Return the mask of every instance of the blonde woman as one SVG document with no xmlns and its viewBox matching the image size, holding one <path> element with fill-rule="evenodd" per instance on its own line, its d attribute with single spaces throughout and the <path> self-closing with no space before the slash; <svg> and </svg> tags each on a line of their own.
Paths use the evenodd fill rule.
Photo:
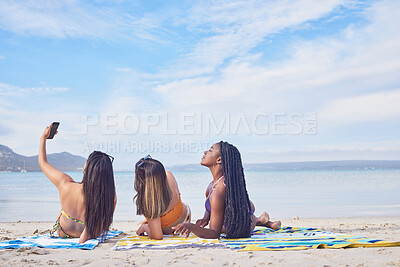
<svg viewBox="0 0 400 267">
<path fill-rule="evenodd" d="M 163 239 L 163 234 L 173 234 L 173 227 L 181 223 L 190 222 L 191 216 L 191 212 L 189 206 L 182 202 L 177 182 L 175 178 L 171 172 L 166 171 L 162 163 L 157 160 L 153 159 L 148 155 L 137 162 L 135 166 L 135 177 L 134 186 L 137 193 L 134 198 L 136 200 L 137 214 L 145 216 L 146 220 L 142 224 L 137 231 L 138 236 L 147 234 L 150 239 L 155 239 L 159 240 Z"/>
</svg>

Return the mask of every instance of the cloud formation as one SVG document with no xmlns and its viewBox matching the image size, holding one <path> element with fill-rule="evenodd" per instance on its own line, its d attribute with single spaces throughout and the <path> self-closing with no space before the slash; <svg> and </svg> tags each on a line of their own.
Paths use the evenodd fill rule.
<svg viewBox="0 0 400 267">
<path fill-rule="evenodd" d="M 107 1 L 98 4 L 85 1 L 66 0 L 68 1 L 46 0 L 6 0 L 0 2 L 0 28 L 5 30 L 14 32 L 21 35 L 36 36 L 48 38 L 89 38 L 114 39 L 116 38 L 129 39 L 134 35 L 136 38 L 159 42 L 164 32 L 161 27 L 161 23 L 163 16 L 159 14 L 148 14 L 148 13 L 137 15 L 126 12 L 126 7 L 124 3 L 118 4 L 107 3 Z"/>
<path fill-rule="evenodd" d="M 63 142 L 80 153 L 83 141 L 104 142 L 156 141 L 181 142 L 210 142 L 222 139 L 230 141 L 243 149 L 248 162 L 298 160 L 354 158 L 394 156 L 398 150 L 398 135 L 394 134 L 400 126 L 396 119 L 399 115 L 400 79 L 400 31 L 398 17 L 400 1 L 391 0 L 364 2 L 339 0 L 319 1 L 304 0 L 292 1 L 202 1 L 137 10 L 142 5 L 124 1 L 112 4 L 107 1 L 93 2 L 71 1 L 29 1 L 1 1 L 0 6 L 0 28 L 12 36 L 38 39 L 48 42 L 51 37 L 56 45 L 68 45 L 77 40 L 65 53 L 81 45 L 100 53 L 111 52 L 94 63 L 106 66 L 99 75 L 108 75 L 103 84 L 97 83 L 87 94 L 80 89 L 93 82 L 80 75 L 74 84 L 82 83 L 82 87 L 74 88 L 68 83 L 54 83 L 55 77 L 49 84 L 68 84 L 68 87 L 36 86 L 22 86 L 9 81 L 0 82 L 0 113 L 16 136 L 7 140 L 21 149 L 27 148 L 18 121 L 30 119 L 28 126 L 39 132 L 44 124 L 54 118 L 62 118 L 64 129 L 74 129 Z M 95 131 L 85 136 L 80 135 L 83 112 L 115 114 L 121 117 L 131 114 L 168 113 L 175 117 L 190 112 L 198 114 L 204 112 L 212 114 L 219 120 L 229 113 L 236 120 L 244 113 L 251 118 L 259 114 L 270 115 L 281 113 L 294 114 L 317 113 L 319 131 L 313 136 L 288 136 L 228 134 L 163 135 L 161 131 L 151 135 L 105 135 Z M 25 104 L 20 96 L 37 96 L 38 102 L 57 97 L 57 106 L 44 105 L 44 113 Z M 198 154 L 182 153 L 167 156 L 170 163 L 198 160 Z M 370 131 L 368 136 L 359 134 L 363 130 L 359 124 L 378 123 L 385 124 L 380 130 Z M 143 49 L 138 53 L 150 53 L 130 57 L 138 42 L 152 44 L 148 50 Z M 6 52 L 7 62 L 15 60 L 16 54 Z M 163 59 L 147 60 L 154 54 L 160 55 Z M 352 126 L 358 135 L 346 135 Z"/>
<path fill-rule="evenodd" d="M 69 88 L 63 87 L 36 87 L 24 88 L 17 86 L 12 85 L 3 83 L 0 83 L 0 96 L 25 96 L 28 94 L 39 94 L 44 95 L 49 94 L 60 93 L 69 91 Z"/>
</svg>

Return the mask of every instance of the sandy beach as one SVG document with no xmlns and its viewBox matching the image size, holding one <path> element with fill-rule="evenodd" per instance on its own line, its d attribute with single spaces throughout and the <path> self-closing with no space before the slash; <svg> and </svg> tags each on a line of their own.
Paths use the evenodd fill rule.
<svg viewBox="0 0 400 267">
<path fill-rule="evenodd" d="M 118 237 L 101 244 L 92 251 L 72 249 L 53 249 L 33 248 L 0 250 L 0 261 L 2 266 L 40 265 L 50 265 L 73 266 L 81 265 L 94 266 L 124 266 L 135 265 L 162 266 L 166 265 L 183 266 L 201 265 L 218 266 L 359 266 L 400 266 L 400 247 L 378 248 L 326 249 L 314 249 L 299 251 L 268 251 L 240 252 L 231 250 L 227 248 L 199 249 L 182 249 L 155 251 L 147 250 L 112 251 L 112 248 L 119 238 L 128 235 L 133 234 L 137 227 L 137 222 L 113 222 L 112 230 L 122 230 L 123 234 Z M 283 226 L 304 227 L 317 227 L 329 231 L 394 241 L 400 241 L 400 217 L 346 217 L 348 218 L 290 219 L 282 220 Z M 46 233 L 52 226 L 53 222 L 12 222 L 8 223 L 0 223 L 0 241 L 8 240 L 23 236 L 28 236 L 34 233 Z"/>
</svg>

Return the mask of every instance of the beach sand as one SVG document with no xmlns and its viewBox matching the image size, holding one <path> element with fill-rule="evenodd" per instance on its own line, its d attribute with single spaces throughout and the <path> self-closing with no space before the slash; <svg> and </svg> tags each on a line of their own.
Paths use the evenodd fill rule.
<svg viewBox="0 0 400 267">
<path fill-rule="evenodd" d="M 197 249 L 153 250 L 143 250 L 113 251 L 112 248 L 120 237 L 133 234 L 137 227 L 137 222 L 114 222 L 111 230 L 122 230 L 124 233 L 118 237 L 106 241 L 91 251 L 72 249 L 53 249 L 33 248 L 0 250 L 0 266 L 50 265 L 73 266 L 81 265 L 94 266 L 125 266 L 134 265 L 163 266 L 167 265 L 182 266 L 200 265 L 217 266 L 400 266 L 400 247 L 374 248 L 326 249 L 314 249 L 298 251 L 265 251 L 243 252 L 234 251 L 227 248 Z M 400 217 L 352 217 L 350 218 L 291 219 L 282 220 L 282 225 L 296 227 L 315 227 L 334 232 L 400 242 Z M 12 223 L 0 223 L 0 241 L 8 240 L 23 236 L 28 236 L 34 233 L 46 233 L 52 226 L 54 222 L 16 222 Z"/>
</svg>

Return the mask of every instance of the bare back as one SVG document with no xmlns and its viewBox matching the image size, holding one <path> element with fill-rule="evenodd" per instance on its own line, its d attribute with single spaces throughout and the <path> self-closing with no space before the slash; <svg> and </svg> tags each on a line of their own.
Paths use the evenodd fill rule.
<svg viewBox="0 0 400 267">
<path fill-rule="evenodd" d="M 169 205 L 167 211 L 163 214 L 165 214 L 172 210 L 178 203 L 180 199 L 180 193 L 177 182 L 174 176 L 170 171 L 166 171 L 167 181 L 172 193 L 172 197 Z M 181 217 L 175 222 L 171 225 L 167 227 L 163 227 L 162 229 L 164 234 L 170 234 L 174 231 L 170 228 L 181 223 L 185 220 L 188 213 L 188 209 L 186 205 L 183 205 L 183 211 Z"/>
<path fill-rule="evenodd" d="M 85 204 L 83 190 L 83 184 L 78 183 L 74 182 L 65 182 L 59 189 L 59 194 L 61 205 L 61 207 L 65 212 L 67 214 L 74 219 L 84 222 L 85 220 Z M 81 235 L 84 229 L 84 225 L 76 222 L 70 219 L 65 216 L 61 215 L 59 221 L 60 225 L 62 229 L 58 229 L 58 233 L 61 237 L 65 236 L 64 232 L 71 236 L 78 237 Z"/>
</svg>

